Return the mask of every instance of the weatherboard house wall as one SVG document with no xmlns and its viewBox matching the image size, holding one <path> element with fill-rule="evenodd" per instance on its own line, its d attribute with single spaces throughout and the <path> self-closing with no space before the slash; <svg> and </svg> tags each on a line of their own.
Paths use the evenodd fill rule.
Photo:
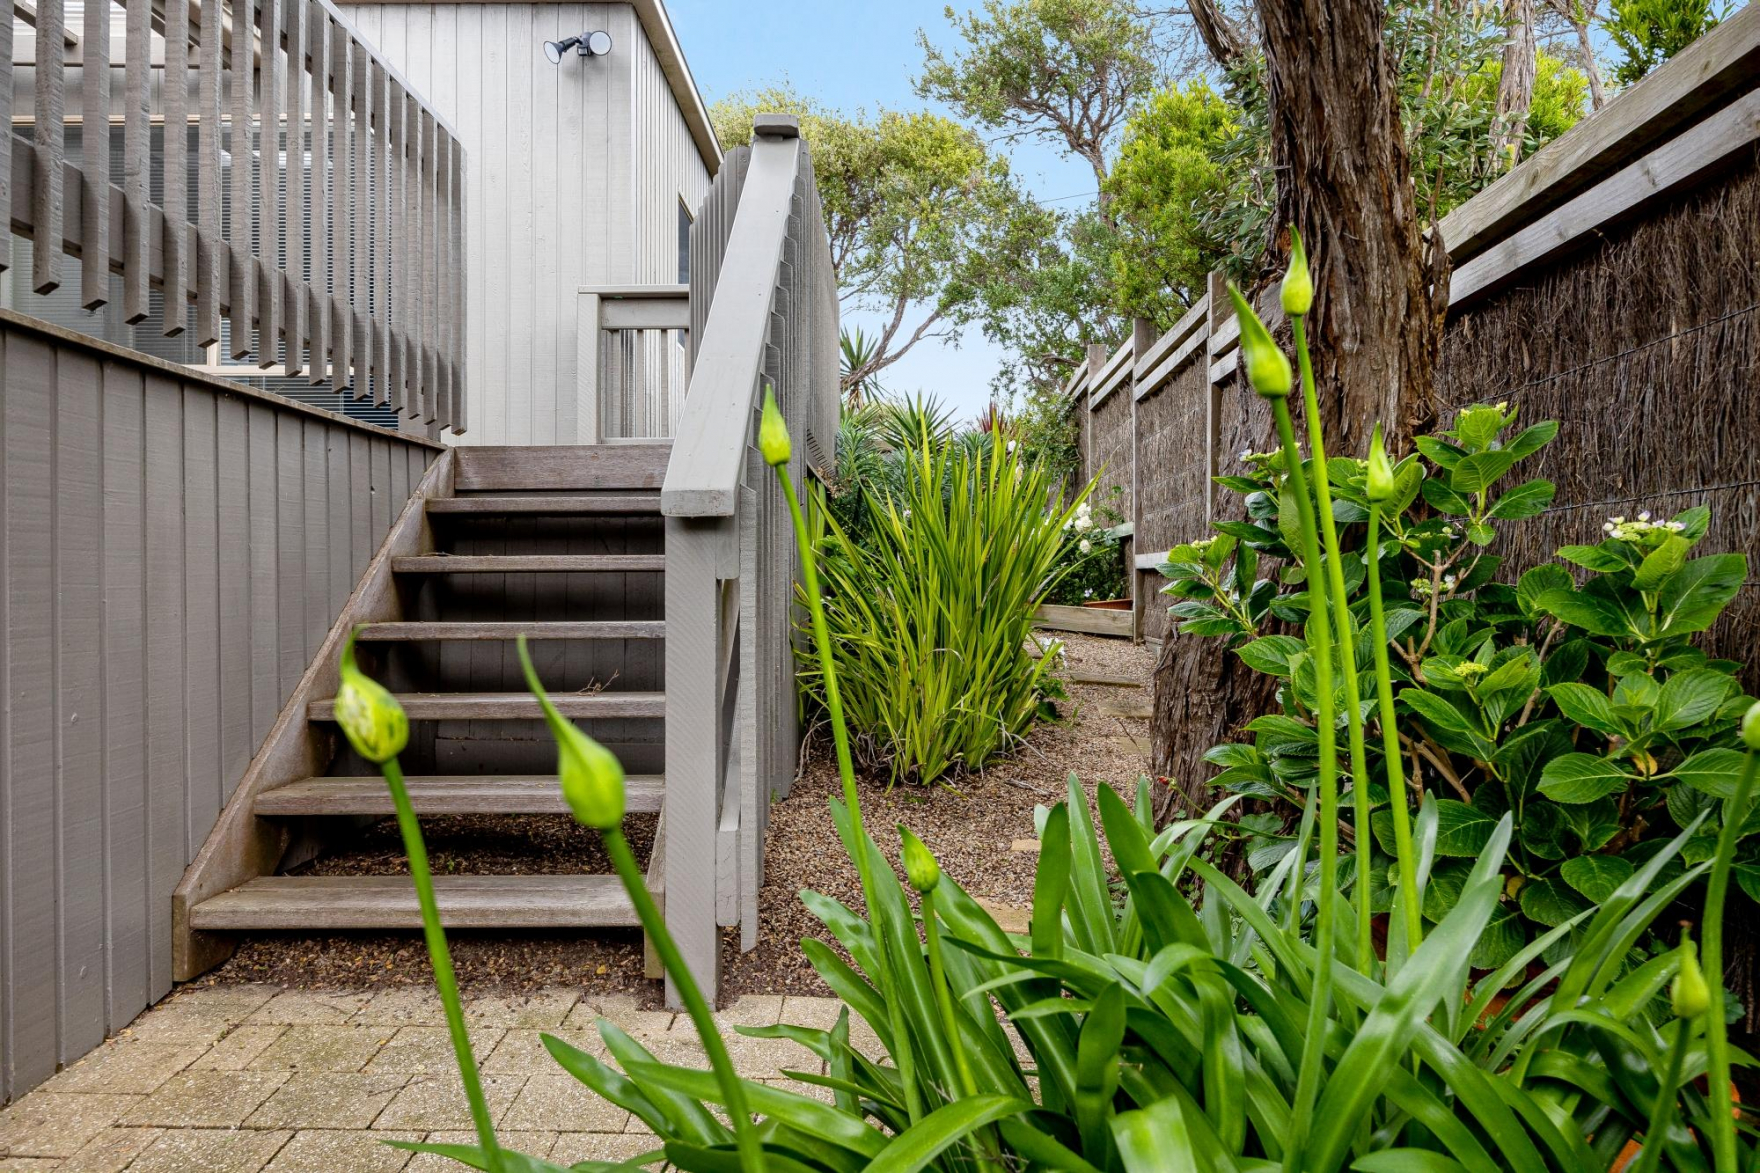
<svg viewBox="0 0 1760 1173">
<path fill-rule="evenodd" d="M 461 443 L 552 444 L 592 441 L 592 421 L 576 418 L 576 292 L 583 287 L 671 284 L 680 281 L 679 214 L 695 215 L 721 160 L 719 145 L 659 0 L 628 3 L 399 3 L 344 6 L 350 19 L 456 129 L 471 159 L 466 179 L 467 369 L 473 392 L 471 429 Z M 604 56 L 580 58 L 571 50 L 557 66 L 545 59 L 544 42 L 601 29 L 612 36 L 612 50 Z"/>
</svg>

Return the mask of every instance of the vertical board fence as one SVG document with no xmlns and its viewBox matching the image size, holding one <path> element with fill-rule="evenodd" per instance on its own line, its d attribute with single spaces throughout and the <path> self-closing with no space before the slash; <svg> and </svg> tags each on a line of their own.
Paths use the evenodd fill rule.
<svg viewBox="0 0 1760 1173">
<path fill-rule="evenodd" d="M 171 989 L 172 892 L 428 463 L 441 449 L 431 441 L 364 425 L 0 311 L 0 675 L 5 699 L 0 708 L 0 1102 L 16 1097 L 92 1048 Z"/>
<path fill-rule="evenodd" d="M 11 231 L 32 241 L 29 288 L 40 295 L 77 281 L 84 309 L 104 307 L 119 273 L 125 319 L 137 327 L 148 319 L 148 288 L 163 292 L 165 336 L 191 333 L 199 347 L 223 344 L 229 357 L 367 397 L 435 430 L 464 431 L 464 151 L 449 128 L 326 0 L 207 0 L 159 5 L 150 0 L 86 0 L 79 30 L 67 28 L 64 0 L 39 0 L 13 9 L 35 29 L 20 35 L 9 20 L 0 34 L 0 112 L 15 130 L 0 157 L 0 208 L 9 208 Z M 120 138 L 122 167 L 112 169 L 108 138 Z M 0 272 L 12 266 L 9 238 L 0 245 Z"/>
</svg>

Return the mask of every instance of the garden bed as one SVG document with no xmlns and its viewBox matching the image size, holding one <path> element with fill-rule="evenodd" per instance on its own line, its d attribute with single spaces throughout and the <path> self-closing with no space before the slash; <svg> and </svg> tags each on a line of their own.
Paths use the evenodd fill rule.
<svg viewBox="0 0 1760 1173">
<path fill-rule="evenodd" d="M 1069 634 L 1060 675 L 1069 691 L 1064 723 L 1039 725 L 1021 748 L 986 772 L 929 789 L 866 783 L 862 800 L 871 829 L 891 853 L 898 839 L 883 830 L 904 822 L 936 850 L 948 875 L 1000 909 L 1023 908 L 1029 903 L 1035 862 L 1033 809 L 1060 800 L 1066 776 L 1075 771 L 1090 794 L 1097 780 L 1131 784 L 1147 763 L 1147 689 L 1154 653 L 1115 639 Z M 723 999 L 758 993 L 820 994 L 826 991 L 797 948 L 802 935 L 829 936 L 798 900 L 799 889 L 811 888 L 852 904 L 859 902 L 855 872 L 836 841 L 825 800 L 839 789 L 828 738 L 813 737 L 803 773 L 786 800 L 773 805 L 766 852 L 766 882 L 760 898 L 761 939 L 756 950 L 741 954 L 735 929 L 724 937 Z M 450 934 L 461 985 L 472 991 L 521 991 L 574 983 L 598 993 L 629 992 L 657 1004 L 660 986 L 643 978 L 640 933 L 596 931 L 589 933 Z M 421 938 L 414 934 L 267 935 L 246 941 L 231 960 L 204 979 L 204 983 L 269 982 L 289 988 L 351 989 L 430 984 L 431 970 Z M 527 873 L 608 870 L 595 835 L 559 816 L 479 817 L 423 820 L 436 871 Z M 299 870 L 334 876 L 403 867 L 395 825 L 386 820 Z M 629 829 L 639 855 L 646 855 L 652 819 L 632 819 Z M 1081 682 L 1094 678 L 1139 682 L 1141 687 Z"/>
</svg>

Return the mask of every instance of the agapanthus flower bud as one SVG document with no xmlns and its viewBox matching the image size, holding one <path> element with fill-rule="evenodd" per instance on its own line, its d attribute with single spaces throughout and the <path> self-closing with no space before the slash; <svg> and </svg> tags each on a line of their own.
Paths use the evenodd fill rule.
<svg viewBox="0 0 1760 1173">
<path fill-rule="evenodd" d="M 926 893 L 936 889 L 942 874 L 938 862 L 929 850 L 914 833 L 901 824 L 899 828 L 901 839 L 901 857 L 908 881 L 918 893 Z"/>
<path fill-rule="evenodd" d="M 1676 1018 L 1691 1019 L 1705 1013 L 1710 1003 L 1710 989 L 1699 962 L 1696 950 L 1689 934 L 1684 930 L 1678 947 L 1679 967 L 1671 986 L 1671 1007 Z"/>
<path fill-rule="evenodd" d="M 351 745 L 361 757 L 375 764 L 382 764 L 397 756 L 408 743 L 408 719 L 395 697 L 381 685 L 360 671 L 356 665 L 354 654 L 355 635 L 351 632 L 341 655 L 339 687 L 334 702 L 334 717 Z"/>
<path fill-rule="evenodd" d="M 1292 369 L 1289 360 L 1275 343 L 1261 320 L 1232 281 L 1227 287 L 1240 321 L 1240 348 L 1248 379 L 1259 395 L 1272 399 L 1288 397 L 1293 383 Z"/>
<path fill-rule="evenodd" d="M 1382 504 L 1393 499 L 1398 490 L 1392 464 L 1385 450 L 1382 437 L 1381 427 L 1378 422 L 1373 429 L 1367 460 L 1365 488 L 1368 499 L 1373 503 Z"/>
<path fill-rule="evenodd" d="M 772 467 L 786 464 L 791 457 L 792 447 L 786 424 L 775 399 L 773 385 L 766 383 L 759 430 L 758 445 L 762 458 Z"/>
<path fill-rule="evenodd" d="M 1282 307 L 1286 314 L 1293 316 L 1306 315 L 1312 307 L 1314 288 L 1300 231 L 1291 226 L 1292 242 L 1290 260 L 1280 291 Z"/>
<path fill-rule="evenodd" d="M 561 790 L 577 822 L 596 830 L 605 831 L 620 827 L 626 804 L 625 772 L 617 756 L 581 730 L 558 711 L 545 692 L 530 660 L 525 638 L 521 636 L 518 642 L 518 653 L 530 689 L 538 699 L 558 750 L 558 777 Z"/>
<path fill-rule="evenodd" d="M 1760 701 L 1757 701 L 1744 715 L 1741 726 L 1741 737 L 1746 748 L 1752 751 L 1760 751 Z"/>
</svg>

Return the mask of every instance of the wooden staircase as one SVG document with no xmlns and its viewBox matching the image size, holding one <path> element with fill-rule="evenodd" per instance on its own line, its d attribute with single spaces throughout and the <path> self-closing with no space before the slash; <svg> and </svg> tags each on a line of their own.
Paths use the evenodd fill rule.
<svg viewBox="0 0 1760 1173">
<path fill-rule="evenodd" d="M 411 722 L 411 742 L 402 759 L 418 815 L 566 815 L 554 774 L 554 749 L 536 699 L 525 690 L 512 640 L 523 633 L 557 707 L 619 753 L 629 771 L 629 811 L 638 815 L 662 813 L 664 794 L 664 539 L 659 492 L 670 449 L 657 443 L 545 448 L 460 447 L 439 457 L 369 568 L 180 886 L 174 901 L 175 977 L 185 981 L 229 955 L 240 934 L 273 931 L 412 930 L 421 927 L 413 885 L 402 875 L 327 876 L 286 874 L 342 835 L 392 813 L 389 791 L 372 766 L 356 757 L 333 723 L 337 657 L 348 631 L 357 628 L 361 666 L 396 693 Z M 436 877 L 442 920 L 454 929 L 584 929 L 638 925 L 633 907 L 613 875 L 456 875 Z M 649 888 L 663 901 L 664 823 L 649 862 Z M 660 976 L 650 951 L 649 976 Z"/>
</svg>

